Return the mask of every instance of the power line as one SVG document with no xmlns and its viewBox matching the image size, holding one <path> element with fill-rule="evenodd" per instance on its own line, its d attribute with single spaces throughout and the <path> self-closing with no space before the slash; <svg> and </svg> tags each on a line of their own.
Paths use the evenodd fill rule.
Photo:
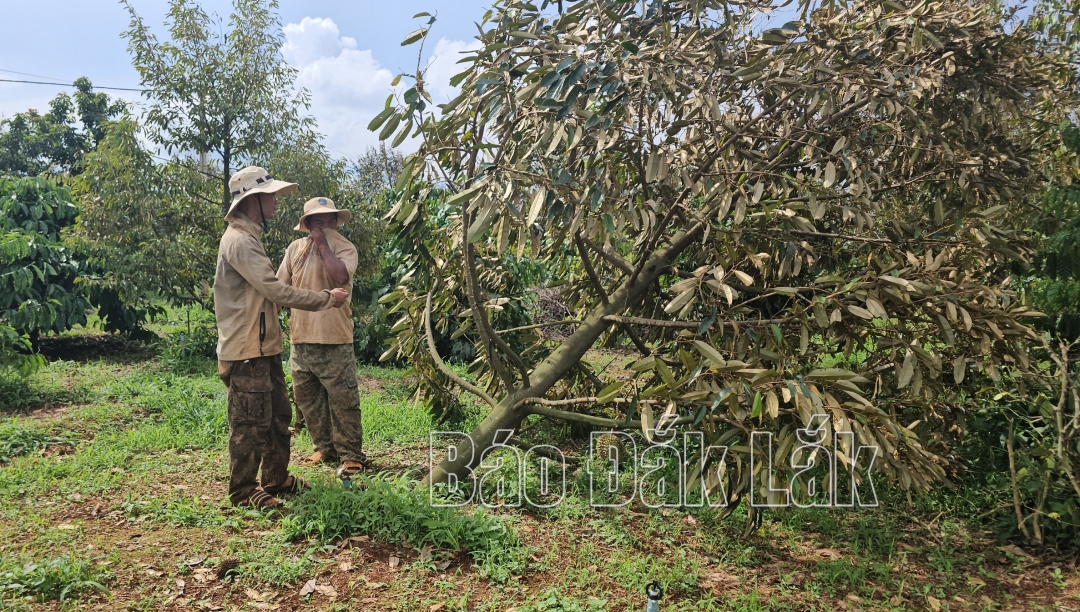
<svg viewBox="0 0 1080 612">
<path fill-rule="evenodd" d="M 26 80 L 4 79 L 0 78 L 0 82 L 7 82 L 33 84 L 51 85 L 65 87 L 75 87 L 75 84 L 48 82 L 32 81 Z M 92 85 L 94 89 L 110 90 L 143 92 L 144 89 L 111 87 Z"/>
<path fill-rule="evenodd" d="M 4 72 L 21 75 L 34 77 L 43 78 L 54 80 L 65 80 L 58 77 L 42 75 L 38 74 L 21 72 L 5 69 L 0 68 L 0 72 Z"/>
</svg>

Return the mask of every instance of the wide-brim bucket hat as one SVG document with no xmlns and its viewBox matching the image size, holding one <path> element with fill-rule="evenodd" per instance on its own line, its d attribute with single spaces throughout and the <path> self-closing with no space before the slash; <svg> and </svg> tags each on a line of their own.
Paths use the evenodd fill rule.
<svg viewBox="0 0 1080 612">
<path fill-rule="evenodd" d="M 225 217 L 225 221 L 230 221 L 240 201 L 249 195 L 263 193 L 271 193 L 285 195 L 297 189 L 297 183 L 291 183 L 275 179 L 263 168 L 255 166 L 248 166 L 234 173 L 230 179 L 229 184 L 232 200 L 230 207 Z"/>
<path fill-rule="evenodd" d="M 295 230 L 303 232 L 307 232 L 311 231 L 305 226 L 305 219 L 312 215 L 336 213 L 339 225 L 346 223 L 351 217 L 351 212 L 346 209 L 337 209 L 334 203 L 331 199 L 323 197 L 316 197 L 305 202 L 303 209 L 303 214 L 300 218 Z"/>
</svg>

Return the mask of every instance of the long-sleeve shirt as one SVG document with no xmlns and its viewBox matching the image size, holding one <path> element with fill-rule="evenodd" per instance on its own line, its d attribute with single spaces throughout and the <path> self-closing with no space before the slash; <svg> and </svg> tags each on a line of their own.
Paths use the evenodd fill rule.
<svg viewBox="0 0 1080 612">
<path fill-rule="evenodd" d="M 218 359 L 222 361 L 237 361 L 263 356 L 280 354 L 283 350 L 282 336 L 277 314 L 277 305 L 313 311 L 331 308 L 333 299 L 329 290 L 313 291 L 292 287 L 279 280 L 261 242 L 261 226 L 239 213 L 235 213 L 235 219 L 229 225 L 220 241 L 214 285 L 214 300 L 219 338 L 217 349 Z"/>
<path fill-rule="evenodd" d="M 293 310 L 290 319 L 290 339 L 292 344 L 353 344 L 353 323 L 347 301 L 346 306 L 328 311 L 308 312 Z M 331 280 L 321 255 L 309 236 L 292 242 L 287 249 L 277 273 L 278 278 L 287 284 L 297 287 L 312 290 L 332 289 L 338 285 Z M 351 279 L 358 265 L 358 254 L 354 245 L 335 230 L 325 229 L 324 234 L 331 252 L 344 264 L 351 281 L 340 286 L 347 290 L 351 300 L 352 284 Z"/>
</svg>

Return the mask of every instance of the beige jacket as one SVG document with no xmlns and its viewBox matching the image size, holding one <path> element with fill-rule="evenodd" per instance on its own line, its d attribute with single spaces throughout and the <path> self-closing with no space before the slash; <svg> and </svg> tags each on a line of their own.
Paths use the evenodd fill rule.
<svg viewBox="0 0 1080 612">
<path fill-rule="evenodd" d="M 283 350 L 282 335 L 275 304 L 305 310 L 321 310 L 331 308 L 333 299 L 329 290 L 315 292 L 289 286 L 278 279 L 261 243 L 261 226 L 240 213 L 235 213 L 220 242 L 214 285 L 214 299 L 219 338 L 217 349 L 218 359 L 222 361 L 238 361 L 261 356 L 280 354 Z"/>
<path fill-rule="evenodd" d="M 294 309 L 289 318 L 291 344 L 353 344 L 353 323 L 349 307 L 352 291 L 352 282 L 343 285 L 349 295 L 343 307 L 325 311 L 310 312 Z M 276 276 L 290 286 L 316 291 L 336 287 L 326 271 L 322 257 L 309 236 L 294 241 L 289 245 Z M 358 254 L 354 245 L 336 230 L 326 229 L 324 234 L 331 251 L 344 265 L 351 279 L 357 268 Z"/>
</svg>

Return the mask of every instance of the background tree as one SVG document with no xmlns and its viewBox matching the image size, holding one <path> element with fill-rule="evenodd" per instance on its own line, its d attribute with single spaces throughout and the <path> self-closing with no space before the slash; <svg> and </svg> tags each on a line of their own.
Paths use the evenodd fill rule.
<svg viewBox="0 0 1080 612">
<path fill-rule="evenodd" d="M 994 396 L 994 403 L 984 402 L 973 405 L 974 427 L 987 430 L 990 443 L 978 449 L 987 462 L 980 471 L 1012 512 L 999 512 L 995 518 L 997 532 L 1010 535 L 1019 534 L 1032 543 L 1052 542 L 1065 545 L 1080 543 L 1080 394 L 1077 364 L 1080 359 L 1080 184 L 1080 130 L 1074 123 L 1064 122 L 1050 133 L 1060 134 L 1060 142 L 1048 143 L 1047 186 L 1041 203 L 1042 217 L 1032 230 L 1040 246 L 1033 269 L 1015 284 L 1029 293 L 1036 306 L 1048 315 L 1038 326 L 1043 336 L 1033 347 L 1033 357 L 1050 366 L 1030 372 L 1024 379 L 1011 381 Z M 987 410 L 988 403 L 997 410 Z"/>
<path fill-rule="evenodd" d="M 224 227 L 218 199 L 217 181 L 204 175 L 214 169 L 200 172 L 190 160 L 173 159 L 160 163 L 141 145 L 138 121 L 129 117 L 107 125 L 104 140 L 85 158 L 84 171 L 77 177 L 74 187 L 80 203 L 80 221 L 75 237 L 80 249 L 85 252 L 95 272 L 85 277 L 106 307 L 105 319 L 118 329 L 133 329 L 159 309 L 162 300 L 177 304 L 206 303 L 214 274 L 217 242 Z"/>
<path fill-rule="evenodd" d="M 302 132 L 313 129 L 313 119 L 300 114 L 308 106 L 307 92 L 295 90 L 295 71 L 280 55 L 283 39 L 275 0 L 235 0 L 226 33 L 217 17 L 209 15 L 192 0 L 171 0 L 168 16 L 169 40 L 160 43 L 128 1 L 124 0 L 132 21 L 125 35 L 149 105 L 145 119 L 151 141 L 171 153 L 213 154 L 220 162 L 219 187 L 222 214 L 231 200 L 228 179 L 235 170 L 276 150 L 283 139 L 304 138 Z"/>
<path fill-rule="evenodd" d="M 950 436 L 963 426 L 957 387 L 970 372 L 983 372 L 994 381 L 1032 367 L 1026 343 L 1037 337 L 1024 319 L 1038 314 L 1007 287 L 1010 276 L 1031 257 L 1018 207 L 1045 183 L 1038 163 L 1048 139 L 1042 121 L 1055 123 L 1077 106 L 1072 73 L 1061 45 L 1039 43 L 1031 27 L 1005 30 L 1001 16 L 980 3 L 946 2 L 909 6 L 890 0 L 801 5 L 800 19 L 759 33 L 752 25 L 772 5 L 756 1 L 733 5 L 701 0 L 644 4 L 605 1 L 576 4 L 554 17 L 527 3 L 501 2 L 487 17 L 479 48 L 454 80 L 462 94 L 435 111 L 417 74 L 416 86 L 372 122 L 382 138 L 416 132 L 425 139 L 396 182 L 401 194 L 392 212 L 403 240 L 418 244 L 409 279 L 388 296 L 402 320 L 395 352 L 410 356 L 433 389 L 451 382 L 492 406 L 471 437 L 479 449 L 532 414 L 612 428 L 649 429 L 661 418 L 703 430 L 707 443 L 731 446 L 721 481 L 732 500 L 778 501 L 768 490 L 794 473 L 787 465 L 749 473 L 750 429 L 773 431 L 779 457 L 798 443 L 793 431 L 826 414 L 825 446 L 846 470 L 861 472 L 867 464 L 853 456 L 853 443 L 880 446 L 878 468 L 905 490 L 921 490 L 951 474 Z M 570 246 L 579 257 L 561 270 L 576 329 L 564 342 L 547 343 L 531 329 L 500 329 L 492 324 L 503 252 L 549 258 Z M 477 385 L 454 374 L 431 348 L 432 330 L 465 316 L 478 332 Z M 614 335 L 626 335 L 641 354 L 630 381 L 594 380 L 580 374 L 584 353 Z M 449 189 L 456 219 L 445 231 L 430 233 L 423 221 L 435 182 Z M 431 477 L 463 472 L 474 457 L 463 443 L 456 461 L 443 461 Z M 833 431 L 852 436 L 832 449 Z M 807 492 L 805 474 L 795 478 L 797 491 Z M 457 306 L 456 291 L 465 292 L 468 309 Z"/>
<path fill-rule="evenodd" d="M 84 293 L 76 285 L 76 279 L 85 269 L 85 265 L 62 240 L 63 230 L 75 223 L 77 211 L 69 190 L 45 178 L 0 178 L 0 366 L 15 363 L 27 364 L 26 360 L 13 355 L 16 349 L 28 349 L 42 333 L 66 331 L 74 325 L 86 323 L 86 310 L 91 306 Z"/>
<path fill-rule="evenodd" d="M 95 148 L 104 135 L 104 124 L 124 111 L 127 105 L 124 101 L 110 99 L 108 95 L 94 92 L 90 81 L 82 76 L 75 81 L 76 93 L 72 96 L 60 94 L 50 102 L 50 110 L 42 116 L 32 109 L 0 122 L 0 173 L 21 176 L 48 174 L 77 173 L 80 160 L 85 153 Z"/>
</svg>

